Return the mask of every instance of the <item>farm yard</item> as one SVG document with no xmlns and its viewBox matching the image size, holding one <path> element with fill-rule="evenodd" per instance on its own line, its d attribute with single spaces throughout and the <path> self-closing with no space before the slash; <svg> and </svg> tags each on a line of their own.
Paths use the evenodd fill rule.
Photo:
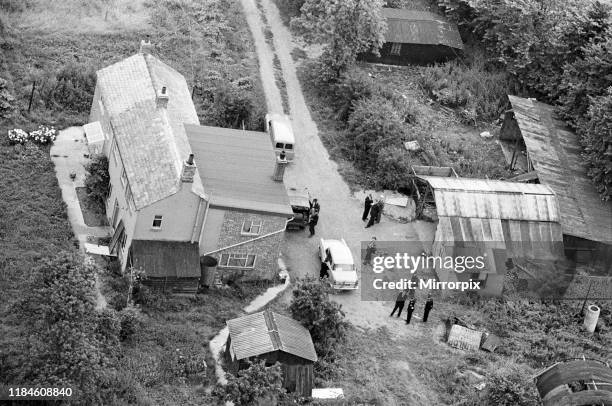
<svg viewBox="0 0 612 406">
<path fill-rule="evenodd" d="M 553 363 L 577 357 L 612 362 L 612 315 L 609 295 L 609 268 L 599 272 L 594 289 L 587 268 L 580 268 L 580 277 L 591 282 L 575 285 L 577 300 L 545 300 L 518 298 L 510 285 L 499 298 L 433 292 L 434 309 L 427 324 L 422 321 L 426 292 L 419 292 L 412 324 L 388 316 L 394 303 L 362 301 L 361 292 L 331 292 L 309 276 L 318 272 L 321 261 L 313 255 L 321 238 L 344 237 L 362 273 L 360 243 L 375 234 L 381 240 L 410 240 L 428 249 L 437 225 L 422 220 L 399 222 L 387 216 L 370 231 L 360 221 L 363 191 L 395 190 L 413 194 L 412 166 L 452 167 L 461 179 L 508 180 L 523 172 L 510 169 L 499 143 L 501 125 L 509 108 L 507 94 L 537 98 L 557 106 L 560 115 L 581 138 L 593 188 L 603 200 L 609 198 L 610 179 L 599 154 L 610 140 L 598 138 L 612 116 L 612 104 L 605 89 L 612 81 L 602 73 L 611 62 L 600 50 L 612 33 L 609 9 L 597 3 L 576 30 L 585 34 L 575 46 L 585 58 L 558 61 L 568 72 L 559 72 L 547 65 L 544 74 L 532 67 L 568 54 L 561 36 L 546 57 L 520 49 L 521 31 L 538 47 L 550 46 L 533 40 L 555 24 L 575 27 L 551 5 L 549 21 L 536 20 L 537 10 L 516 11 L 514 0 L 490 8 L 481 1 L 468 2 L 481 19 L 493 19 L 507 7 L 516 14 L 506 26 L 494 27 L 508 35 L 497 43 L 485 26 L 471 26 L 464 0 L 402 0 L 385 2 L 385 6 L 437 13 L 458 24 L 465 46 L 457 59 L 425 66 L 365 63 L 354 49 L 342 58 L 330 54 L 325 35 L 329 20 L 337 24 L 346 15 L 319 8 L 320 0 L 219 0 L 69 1 L 63 2 L 0 0 L 0 157 L 0 294 L 0 384 L 71 385 L 80 389 L 77 404 L 221 404 L 228 400 L 237 405 L 273 404 L 412 405 L 540 405 L 533 377 Z M 211 340 L 222 336 L 227 320 L 240 318 L 271 283 L 234 283 L 195 294 L 172 294 L 143 285 L 140 271 L 122 271 L 120 262 L 95 255 L 87 261 L 78 249 L 49 152 L 51 141 L 32 139 L 21 143 L 11 129 L 35 130 L 40 124 L 57 130 L 88 123 L 98 70 L 136 53 L 143 38 L 153 43 L 155 56 L 185 76 L 201 125 L 263 132 L 267 105 L 289 114 L 296 134 L 296 159 L 285 169 L 285 185 L 306 187 L 324 206 L 315 239 L 297 232 L 283 233 L 282 257 L 292 281 L 290 287 L 262 308 L 297 320 L 310 332 L 318 358 L 314 365 L 314 388 L 343 388 L 345 399 L 327 402 L 284 393 L 281 367 L 254 363 L 219 385 L 218 367 L 231 367 L 210 351 Z M 450 337 L 455 325 L 499 340 L 494 350 L 467 349 L 467 340 L 458 346 Z M 110 215 L 99 210 L 86 188 L 75 188 L 87 226 L 108 226 Z M 582 326 L 587 295 L 602 309 L 594 332 L 587 332 Z M 581 79 L 589 99 L 571 93 L 566 81 Z M 357 33 L 339 30 L 350 36 L 368 35 L 371 26 Z M 362 13 L 383 2 L 366 1 Z M 535 20 L 525 29 L 522 12 Z M 557 94 L 550 80 L 563 84 Z M 343 12 L 341 2 L 328 1 Z"/>
</svg>

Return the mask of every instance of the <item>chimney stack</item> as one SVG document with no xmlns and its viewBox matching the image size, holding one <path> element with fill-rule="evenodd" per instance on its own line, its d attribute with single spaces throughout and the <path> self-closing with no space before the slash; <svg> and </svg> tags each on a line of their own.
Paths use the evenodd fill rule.
<svg viewBox="0 0 612 406">
<path fill-rule="evenodd" d="M 159 108 L 167 108 L 169 98 L 166 86 L 162 86 L 158 93 L 157 92 L 156 101 L 156 107 Z"/>
<path fill-rule="evenodd" d="M 151 54 L 151 52 L 153 49 L 153 47 L 150 41 L 149 37 L 148 35 L 146 41 L 145 39 L 141 40 L 140 46 L 139 53 L 144 54 Z"/>
<path fill-rule="evenodd" d="M 276 157 L 276 161 L 274 170 L 273 179 L 273 180 L 278 182 L 282 182 L 284 177 L 285 167 L 287 166 L 288 162 L 285 157 L 285 154 L 283 150 L 280 155 Z"/>
<path fill-rule="evenodd" d="M 194 160 L 194 154 L 190 154 L 187 161 L 184 162 L 183 170 L 181 176 L 181 181 L 184 183 L 193 183 L 196 167 Z"/>
</svg>

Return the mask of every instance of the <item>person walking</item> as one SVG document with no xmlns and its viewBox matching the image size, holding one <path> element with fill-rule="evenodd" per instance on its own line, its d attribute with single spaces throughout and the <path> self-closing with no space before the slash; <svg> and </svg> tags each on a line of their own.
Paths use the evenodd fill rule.
<svg viewBox="0 0 612 406">
<path fill-rule="evenodd" d="M 368 228 L 372 226 L 375 222 L 379 215 L 379 205 L 375 204 L 373 205 L 372 206 L 370 212 L 370 218 L 365 228 Z"/>
<path fill-rule="evenodd" d="M 362 221 L 366 221 L 368 217 L 370 210 L 373 204 L 373 199 L 371 194 L 368 194 L 365 199 L 364 205 L 364 209 L 362 217 Z"/>
<path fill-rule="evenodd" d="M 310 236 L 308 237 L 312 237 L 315 233 L 315 226 L 317 225 L 319 216 L 318 211 L 317 211 L 313 209 L 310 216 L 308 225 L 309 225 Z"/>
<path fill-rule="evenodd" d="M 411 319 L 413 311 L 414 311 L 416 302 L 416 299 L 412 298 L 408 303 L 407 312 L 406 324 L 410 324 Z"/>
<path fill-rule="evenodd" d="M 376 251 L 376 237 L 373 236 L 371 241 L 367 244 L 366 251 L 363 263 L 363 265 L 366 265 L 370 263 L 372 259 L 372 257 Z"/>
<path fill-rule="evenodd" d="M 384 206 L 384 195 L 381 195 L 381 196 L 377 203 L 376 203 L 378 207 L 377 214 L 375 221 L 377 224 L 380 223 L 382 212 L 383 214 Z"/>
<path fill-rule="evenodd" d="M 428 316 L 433 307 L 433 300 L 431 296 L 431 294 L 428 294 L 425 304 L 424 309 L 423 321 L 424 323 L 427 322 L 428 318 Z"/>
<path fill-rule="evenodd" d="M 392 318 L 396 310 L 398 310 L 397 317 L 398 318 L 400 317 L 403 309 L 405 305 L 406 298 L 408 297 L 408 293 L 407 290 L 404 290 L 399 293 L 396 298 L 395 305 L 390 315 Z"/>
</svg>

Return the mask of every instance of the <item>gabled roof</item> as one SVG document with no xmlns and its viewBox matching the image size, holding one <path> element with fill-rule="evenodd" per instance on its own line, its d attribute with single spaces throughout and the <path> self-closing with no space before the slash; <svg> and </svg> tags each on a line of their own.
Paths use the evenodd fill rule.
<svg viewBox="0 0 612 406">
<path fill-rule="evenodd" d="M 276 158 L 270 139 L 267 133 L 194 125 L 185 125 L 188 138 L 195 154 L 195 161 L 202 175 L 202 180 L 212 207 L 221 207 L 255 211 L 291 217 L 293 213 L 289 202 L 289 198 L 283 182 L 277 182 L 272 179 Z"/>
<path fill-rule="evenodd" d="M 459 49 L 463 49 L 463 44 L 456 25 L 446 21 L 444 21 L 443 17 L 433 13 L 406 9 L 382 8 L 382 16 L 386 19 L 387 29 L 384 42 L 421 44 L 432 45 L 443 45 Z"/>
<path fill-rule="evenodd" d="M 587 167 L 581 155 L 582 151 L 577 135 L 566 128 L 561 121 L 556 120 L 552 106 L 529 99 L 509 95 L 516 121 L 519 127 L 527 149 L 528 155 L 538 176 L 540 183 L 550 186 L 557 196 L 559 203 L 561 216 L 560 220 L 564 233 L 594 241 L 612 243 L 612 202 L 602 202 L 587 174 Z"/>
<path fill-rule="evenodd" d="M 237 360 L 249 358 L 275 351 L 282 351 L 313 362 L 318 360 L 310 334 L 307 329 L 294 319 L 269 311 L 261 312 L 226 321 L 231 339 L 231 345 Z"/>
<path fill-rule="evenodd" d="M 176 193 L 180 187 L 180 177 L 184 162 L 192 152 L 183 127 L 183 123 L 200 124 L 185 78 L 179 73 L 150 54 L 139 53 L 98 71 L 97 76 L 97 85 L 100 91 L 106 114 L 110 117 L 111 126 L 116 138 L 118 148 L 137 210 Z M 166 108 L 157 108 L 156 96 L 164 85 L 167 89 L 169 97 Z M 197 170 L 191 188 L 197 195 L 203 195 L 204 191 Z"/>
</svg>

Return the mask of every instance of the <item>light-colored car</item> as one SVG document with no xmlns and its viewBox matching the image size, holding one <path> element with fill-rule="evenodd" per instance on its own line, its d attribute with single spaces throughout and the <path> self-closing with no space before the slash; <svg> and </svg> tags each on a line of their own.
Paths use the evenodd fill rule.
<svg viewBox="0 0 612 406">
<path fill-rule="evenodd" d="M 274 150 L 277 156 L 284 150 L 287 161 L 293 161 L 295 154 L 295 139 L 290 119 L 287 115 L 275 113 L 270 113 L 265 115 L 265 130 L 269 133 Z"/>
<path fill-rule="evenodd" d="M 320 239 L 319 251 L 319 255 L 321 262 L 327 264 L 330 283 L 333 289 L 342 290 L 353 290 L 358 289 L 358 277 L 352 254 L 344 239 L 339 240 L 333 239 Z"/>
</svg>

